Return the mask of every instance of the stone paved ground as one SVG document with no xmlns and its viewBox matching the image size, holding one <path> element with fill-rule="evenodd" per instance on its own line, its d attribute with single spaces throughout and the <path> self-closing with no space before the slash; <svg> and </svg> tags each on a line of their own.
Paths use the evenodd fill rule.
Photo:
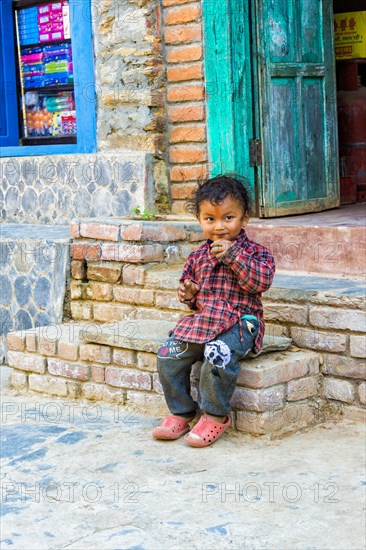
<svg viewBox="0 0 366 550">
<path fill-rule="evenodd" d="M 8 368 L 2 367 L 3 382 L 2 399 L 2 519 L 1 548 L 22 549 L 183 549 L 314 550 L 361 550 L 365 544 L 365 423 L 345 419 L 336 424 L 328 423 L 283 439 L 273 440 L 229 432 L 212 447 L 194 450 L 182 442 L 158 442 L 151 439 L 150 432 L 157 419 L 108 405 L 68 401 L 18 393 L 7 386 Z"/>
<path fill-rule="evenodd" d="M 139 204 L 142 209 L 150 208 L 153 201 L 152 155 L 144 151 L 129 151 L 125 149 L 109 153 L 100 152 L 91 154 L 82 154 L 3 158 L 1 167 L 0 198 L 0 220 L 9 223 L 33 224 L 40 223 L 44 225 L 63 224 L 68 225 L 70 219 L 81 217 L 105 217 L 129 215 L 130 209 Z M 129 145 L 125 135 L 125 147 Z M 135 125 L 137 120 L 128 122 Z"/>
</svg>

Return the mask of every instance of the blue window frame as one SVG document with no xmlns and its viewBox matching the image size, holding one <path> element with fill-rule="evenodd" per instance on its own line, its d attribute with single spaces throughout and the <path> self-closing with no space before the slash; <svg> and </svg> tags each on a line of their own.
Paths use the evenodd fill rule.
<svg viewBox="0 0 366 550">
<path fill-rule="evenodd" d="M 17 98 L 15 64 L 15 56 L 13 26 L 12 21 L 12 8 L 10 0 L 3 0 L 0 4 L 0 102 L 0 147 L 18 144 L 19 137 L 18 128 L 18 119 Z"/>
<path fill-rule="evenodd" d="M 0 157 L 47 155 L 56 154 L 89 153 L 96 151 L 96 112 L 93 49 L 90 0 L 69 0 L 70 10 L 70 20 L 73 54 L 75 107 L 77 119 L 77 144 L 69 144 L 19 145 L 20 138 L 18 116 L 18 104 L 21 92 L 17 88 L 17 80 L 16 69 L 17 65 L 14 35 L 13 4 L 12 0 L 1 0 L 0 5 L 0 130 Z"/>
</svg>

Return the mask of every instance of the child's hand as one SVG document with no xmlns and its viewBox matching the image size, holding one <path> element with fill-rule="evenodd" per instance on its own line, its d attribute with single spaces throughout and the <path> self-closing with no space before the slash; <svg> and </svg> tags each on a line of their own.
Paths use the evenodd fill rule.
<svg viewBox="0 0 366 550">
<path fill-rule="evenodd" d="M 214 241 L 211 245 L 211 251 L 215 256 L 218 259 L 226 252 L 229 247 L 233 244 L 232 241 L 221 239 Z"/>
<path fill-rule="evenodd" d="M 184 303 L 185 301 L 189 301 L 193 299 L 194 297 L 198 292 L 200 288 L 199 285 L 188 279 L 187 279 L 181 283 L 180 284 L 178 288 L 178 297 L 180 302 Z"/>
</svg>

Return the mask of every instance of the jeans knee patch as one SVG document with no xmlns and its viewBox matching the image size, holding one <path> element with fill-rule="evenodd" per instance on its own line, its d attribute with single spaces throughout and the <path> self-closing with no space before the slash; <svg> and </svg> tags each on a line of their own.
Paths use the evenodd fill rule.
<svg viewBox="0 0 366 550">
<path fill-rule="evenodd" d="M 231 351 L 227 344 L 221 340 L 213 340 L 215 341 L 209 342 L 205 345 L 204 354 L 205 357 L 213 366 L 225 369 L 230 361 L 231 357 Z"/>
</svg>

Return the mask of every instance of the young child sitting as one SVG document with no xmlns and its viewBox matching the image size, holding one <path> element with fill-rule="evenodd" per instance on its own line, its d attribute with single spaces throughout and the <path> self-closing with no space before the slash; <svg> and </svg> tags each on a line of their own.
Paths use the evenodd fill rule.
<svg viewBox="0 0 366 550">
<path fill-rule="evenodd" d="M 196 215 L 207 241 L 196 250 L 190 254 L 184 267 L 178 290 L 178 299 L 196 313 L 181 318 L 167 340 L 158 350 L 158 371 L 166 402 L 171 413 L 151 432 L 154 438 L 167 440 L 176 439 L 182 436 L 189 445 L 195 447 L 204 447 L 215 442 L 230 425 L 230 403 L 240 369 L 239 361 L 251 350 L 256 354 L 260 350 L 264 333 L 263 311 L 260 294 L 270 287 L 275 271 L 274 258 L 268 249 L 248 239 L 243 227 L 248 224 L 251 205 L 250 194 L 242 179 L 223 175 L 206 180 L 196 191 L 189 203 L 189 209 Z M 198 361 L 202 361 L 199 386 L 201 418 L 191 430 L 189 424 L 196 416 L 198 405 L 190 396 L 190 376 L 192 365 Z"/>
</svg>

